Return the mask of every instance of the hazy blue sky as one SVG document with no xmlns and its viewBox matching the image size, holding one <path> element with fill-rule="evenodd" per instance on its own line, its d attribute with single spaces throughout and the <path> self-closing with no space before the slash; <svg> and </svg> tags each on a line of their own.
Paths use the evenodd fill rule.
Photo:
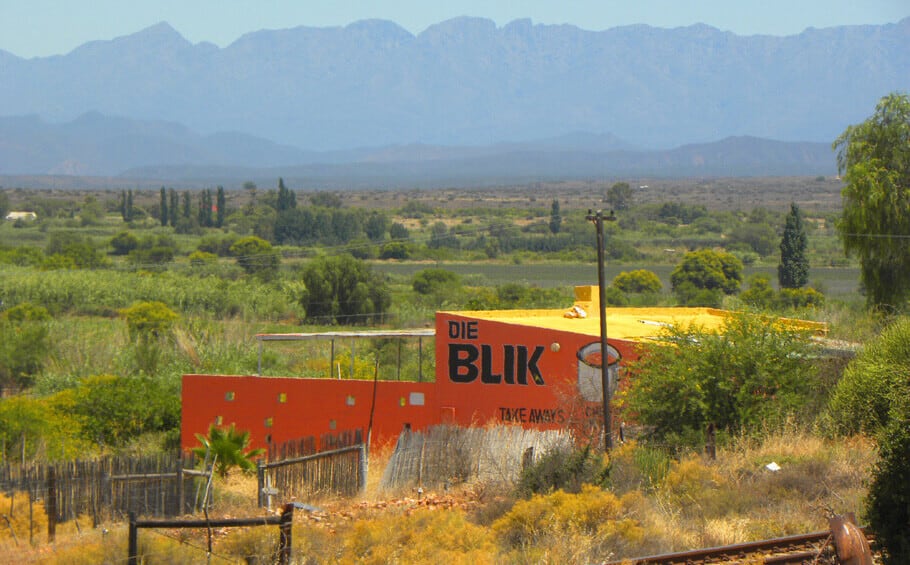
<svg viewBox="0 0 910 565">
<path fill-rule="evenodd" d="M 46 56 L 66 53 L 87 41 L 127 35 L 164 20 L 192 42 L 208 41 L 224 47 L 251 30 L 288 28 L 302 25 L 319 27 L 343 25 L 362 19 L 376 18 L 394 21 L 415 34 L 440 21 L 463 15 L 489 18 L 501 26 L 515 19 L 529 17 L 536 23 L 554 24 L 569 23 L 590 30 L 601 30 L 622 25 L 643 23 L 659 27 L 678 27 L 700 22 L 742 35 L 760 34 L 787 35 L 799 33 L 806 28 L 856 24 L 878 24 L 894 22 L 910 15 L 910 2 L 905 0 L 494 0 L 66 0 L 0 0 L 0 48 L 22 57 Z"/>
</svg>

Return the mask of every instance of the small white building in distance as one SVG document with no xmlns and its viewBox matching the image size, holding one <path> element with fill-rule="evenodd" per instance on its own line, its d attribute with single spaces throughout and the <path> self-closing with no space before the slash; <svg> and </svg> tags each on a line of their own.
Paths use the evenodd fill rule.
<svg viewBox="0 0 910 565">
<path fill-rule="evenodd" d="M 27 211 L 10 211 L 5 217 L 6 221 L 27 220 L 37 220 L 37 215 L 35 212 Z"/>
</svg>

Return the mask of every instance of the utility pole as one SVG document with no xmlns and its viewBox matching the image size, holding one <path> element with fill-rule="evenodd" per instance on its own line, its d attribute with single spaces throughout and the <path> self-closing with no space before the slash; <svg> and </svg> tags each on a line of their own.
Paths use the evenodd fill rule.
<svg viewBox="0 0 910 565">
<path fill-rule="evenodd" d="M 609 385 L 609 364 L 607 338 L 606 303 L 605 260 L 605 250 L 604 221 L 615 221 L 616 217 L 611 210 L 609 216 L 605 216 L 601 210 L 594 212 L 588 209 L 587 220 L 593 222 L 596 228 L 597 236 L 598 275 L 599 297 L 600 338 L 601 346 L 601 373 L 603 414 L 604 448 L 606 452 L 611 451 L 613 446 L 612 435 L 612 417 L 610 405 L 612 398 L 612 392 Z"/>
</svg>

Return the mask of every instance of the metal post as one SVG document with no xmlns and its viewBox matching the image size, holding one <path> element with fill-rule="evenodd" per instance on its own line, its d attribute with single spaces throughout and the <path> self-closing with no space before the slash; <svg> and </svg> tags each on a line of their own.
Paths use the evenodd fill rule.
<svg viewBox="0 0 910 565">
<path fill-rule="evenodd" d="M 136 523 L 136 516 L 134 512 L 129 512 L 128 550 L 128 559 L 127 561 L 128 565 L 138 565 L 138 529 Z"/>
<path fill-rule="evenodd" d="M 263 340 L 259 338 L 258 351 L 257 373 L 258 377 L 262 375 L 262 368 L 263 346 Z"/>
<path fill-rule="evenodd" d="M 422 337 L 418 337 L 418 383 L 423 381 L 422 376 L 423 378 L 422 369 L 422 361 L 423 357 L 422 352 Z"/>
<path fill-rule="evenodd" d="M 609 385 L 609 364 L 607 340 L 606 301 L 605 262 L 605 251 L 604 220 L 612 221 L 616 219 L 611 210 L 609 217 L 605 217 L 600 209 L 593 215 L 589 209 L 586 219 L 593 222 L 596 228 L 597 239 L 598 276 L 601 355 L 601 370 L 604 442 L 605 451 L 611 451 L 613 446 L 612 435 L 612 417 L 610 405 L 612 398 L 612 392 Z"/>
</svg>

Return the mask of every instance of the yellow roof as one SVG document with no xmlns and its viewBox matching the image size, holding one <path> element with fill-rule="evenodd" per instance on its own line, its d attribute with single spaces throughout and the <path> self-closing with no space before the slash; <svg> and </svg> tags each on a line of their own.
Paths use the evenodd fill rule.
<svg viewBox="0 0 910 565">
<path fill-rule="evenodd" d="M 732 312 L 706 307 L 660 307 L 620 308 L 610 307 L 606 309 L 608 338 L 636 341 L 661 337 L 667 326 L 696 327 L 709 331 L 721 329 Z M 461 311 L 452 313 L 480 319 L 538 328 L 542 328 L 600 337 L 599 303 L 596 287 L 575 287 L 576 300 L 573 307 L 568 309 Z M 824 333 L 825 324 L 795 320 L 785 320 L 789 325 Z"/>
</svg>

